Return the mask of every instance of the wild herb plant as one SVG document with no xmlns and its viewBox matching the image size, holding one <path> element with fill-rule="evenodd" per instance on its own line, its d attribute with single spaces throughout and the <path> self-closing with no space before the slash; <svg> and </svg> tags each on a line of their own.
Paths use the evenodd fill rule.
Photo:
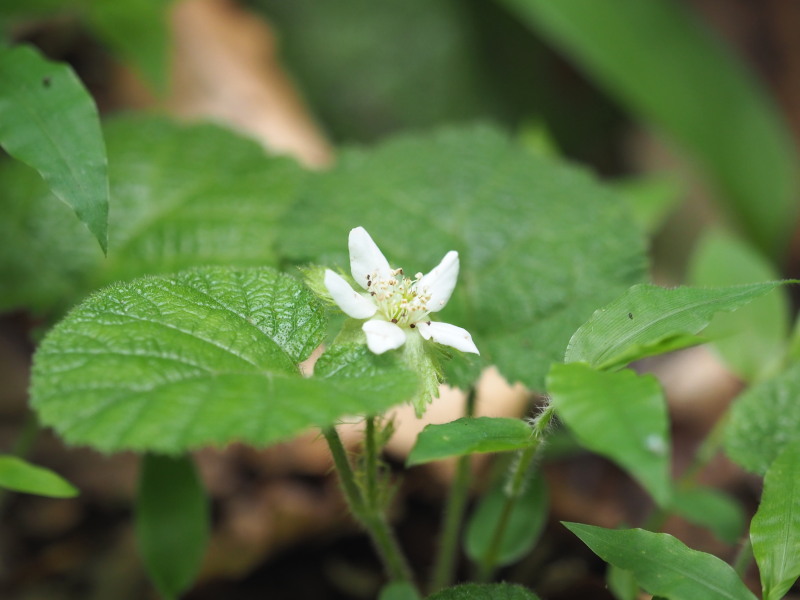
<svg viewBox="0 0 800 600">
<path fill-rule="evenodd" d="M 655 511 L 643 528 L 606 529 L 582 523 L 563 524 L 609 564 L 609 586 L 620 600 L 635 599 L 640 589 L 665 599 L 755 598 L 741 577 L 753 556 L 759 568 L 764 600 L 782 598 L 800 574 L 800 495 L 795 488 L 800 466 L 798 336 L 790 331 L 786 290 L 774 266 L 785 250 L 796 212 L 792 154 L 771 110 L 756 89 L 683 13 L 666 3 L 508 0 L 506 4 L 572 53 L 634 110 L 657 123 L 703 161 L 739 230 L 714 234 L 695 254 L 692 287 L 662 288 L 648 282 L 646 247 L 646 196 L 607 182 L 491 125 L 468 125 L 394 137 L 370 148 L 342 148 L 334 168 L 308 173 L 288 159 L 267 155 L 254 143 L 214 125 L 183 125 L 151 114 L 117 117 L 100 124 L 93 102 L 71 70 L 24 46 L 0 49 L 0 142 L 13 159 L 0 164 L 3 197 L 0 308 L 27 308 L 51 323 L 34 356 L 30 403 L 38 420 L 68 443 L 111 453 L 130 449 L 143 455 L 136 507 L 139 548 L 152 580 L 165 598 L 177 597 L 192 584 L 210 531 L 208 503 L 189 452 L 236 441 L 265 447 L 316 427 L 327 440 L 349 509 L 370 536 L 387 572 L 383 598 L 536 598 L 534 591 L 494 582 L 498 569 L 517 561 L 535 546 L 548 515 L 548 491 L 540 470 L 543 450 L 553 432 L 566 427 L 578 445 L 618 464 L 652 496 Z M 380 456 L 393 428 L 387 411 L 409 401 L 421 416 L 443 382 L 467 390 L 467 414 L 454 422 L 426 427 L 407 459 L 408 466 L 456 456 L 458 460 L 432 573 L 413 573 L 386 515 L 392 486 Z M 744 380 L 751 383 L 698 453 L 694 466 L 676 479 L 671 474 L 670 418 L 660 382 L 631 368 L 632 362 L 710 341 Z M 734 499 L 696 483 L 695 474 L 721 446 L 741 466 L 764 477 L 763 501 L 745 533 Z M 489 364 L 536 394 L 528 413 L 515 418 L 477 418 L 472 414 L 476 381 Z M 734 566 L 657 530 L 674 512 L 698 523 L 742 548 Z M 71 495 L 75 489 L 53 475 L 8 455 L 0 458 L 0 484 L 11 489 L 55 495 Z M 506 472 L 467 516 L 470 454 L 514 453 Z M 353 461 L 335 428 L 346 418 L 364 423 L 363 454 Z M 650 36 L 668 39 L 697 60 L 681 71 Z M 453 587 L 460 543 L 474 566 L 474 583 Z M 724 96 L 703 97 L 690 115 L 693 83 Z M 325 348 L 310 374 L 300 367 L 320 347 Z M 656 48 L 642 64 L 633 59 L 640 46 Z M 727 334 L 719 340 L 701 335 L 708 325 Z"/>
</svg>

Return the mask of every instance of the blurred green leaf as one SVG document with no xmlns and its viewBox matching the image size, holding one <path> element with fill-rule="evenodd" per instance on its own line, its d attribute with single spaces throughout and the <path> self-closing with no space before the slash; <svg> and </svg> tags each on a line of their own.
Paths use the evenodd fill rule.
<svg viewBox="0 0 800 600">
<path fill-rule="evenodd" d="M 376 140 L 396 131 L 426 128 L 442 122 L 462 121 L 482 117 L 491 91 L 479 77 L 479 65 L 474 56 L 477 41 L 463 3 L 456 0 L 406 0 L 392 3 L 339 0 L 335 3 L 318 2 L 314 0 L 253 0 L 251 4 L 262 10 L 268 20 L 280 34 L 280 53 L 320 119 L 334 138 L 350 142 Z M 403 60 L 397 60 L 397 48 L 403 48 Z M 419 95 L 424 90 L 424 101 Z"/>
<path fill-rule="evenodd" d="M 499 567 L 513 563 L 529 552 L 539 538 L 546 522 L 549 508 L 548 489 L 542 476 L 534 476 L 515 503 L 503 536 L 496 559 L 495 565 Z M 484 495 L 468 522 L 464 541 L 465 553 L 476 563 L 482 562 L 491 544 L 506 502 L 505 481 L 501 480 Z"/>
<path fill-rule="evenodd" d="M 478 418 L 462 418 L 449 423 L 427 425 L 419 435 L 415 444 L 406 461 L 408 467 L 449 457 L 478 453 L 501 452 L 525 448 L 535 443 L 530 426 L 520 419 L 504 418 L 476 417 Z"/>
<path fill-rule="evenodd" d="M 576 535 L 599 556 L 608 563 L 632 572 L 641 587 L 649 593 L 673 600 L 756 600 L 732 568 L 715 556 L 690 549 L 671 535 L 651 532 L 639 529 L 614 530 L 575 523 L 563 523 L 566 527 Z"/>
<path fill-rule="evenodd" d="M 754 554 L 760 573 L 764 600 L 778 600 L 783 597 L 800 575 L 800 443 L 792 443 L 782 450 L 765 475 L 764 488 L 760 505 L 751 523 L 750 533 Z"/>
<path fill-rule="evenodd" d="M 420 597 L 413 584 L 406 582 L 391 582 L 384 587 L 381 591 L 378 600 L 420 600 Z"/>
<path fill-rule="evenodd" d="M 426 136 L 403 136 L 370 150 L 342 151 L 335 168 L 312 178 L 299 192 L 299 200 L 283 221 L 281 248 L 297 263 L 311 262 L 342 268 L 348 265 L 347 236 L 350 229 L 360 225 L 367 229 L 392 265 L 411 273 L 431 270 L 450 249 L 459 251 L 462 269 L 452 299 L 440 315 L 443 320 L 470 330 L 484 360 L 497 365 L 506 378 L 540 390 L 549 365 L 562 357 L 569 337 L 600 303 L 606 302 L 645 276 L 644 244 L 624 202 L 582 170 L 538 156 L 489 127 L 473 127 L 459 130 L 445 130 Z M 314 226 L 309 226 L 308 215 L 314 215 Z"/>
<path fill-rule="evenodd" d="M 343 415 L 377 413 L 412 396 L 416 381 L 399 370 L 385 370 L 374 376 L 303 378 L 298 366 L 324 338 L 326 322 L 322 308 L 310 292 L 294 280 L 271 269 L 242 269 L 210 267 L 170 276 L 150 277 L 108 287 L 87 299 L 46 335 L 36 354 L 31 391 L 32 402 L 43 424 L 54 427 L 68 443 L 90 445 L 106 452 L 127 449 L 172 453 L 211 444 L 223 444 L 238 440 L 263 445 L 291 437 L 311 426 L 327 426 Z"/>
<path fill-rule="evenodd" d="M 571 339 L 564 358 L 565 362 L 584 362 L 601 369 L 617 368 L 641 358 L 700 343 L 701 339 L 693 336 L 708 325 L 714 315 L 722 311 L 732 311 L 773 290 L 781 282 L 768 282 L 755 284 L 703 289 L 686 287 L 668 289 L 646 284 L 634 286 L 617 299 L 593 314 L 591 318 L 577 330 Z"/>
<path fill-rule="evenodd" d="M 608 588 L 617 600 L 637 600 L 639 593 L 639 586 L 633 573 L 610 564 L 607 569 L 606 574 L 606 581 Z"/>
<path fill-rule="evenodd" d="M 662 506 L 669 503 L 671 491 L 669 475 L 670 444 L 666 404 L 660 384 L 650 375 L 639 376 L 631 370 L 612 372 L 598 371 L 584 364 L 570 364 L 554 364 L 547 379 L 547 391 L 559 417 L 575 435 L 584 447 L 609 458 L 631 473 Z"/>
<path fill-rule="evenodd" d="M 529 590 L 521 586 L 504 583 L 498 583 L 496 584 L 465 584 L 443 590 L 432 595 L 428 596 L 426 600 L 538 600 L 538 596 Z"/>
<path fill-rule="evenodd" d="M 634 112 L 655 125 L 683 146 L 699 160 L 722 192 L 724 200 L 742 228 L 759 248 L 774 258 L 784 252 L 796 220 L 797 181 L 794 173 L 796 160 L 786 125 L 755 79 L 740 66 L 740 62 L 709 33 L 685 7 L 669 0 L 559 0 L 502 0 L 521 18 L 553 41 Z"/>
<path fill-rule="evenodd" d="M 50 210 L 51 197 L 25 174 L 11 168 L 0 169 L 0 179 L 7 193 L 0 199 L 4 214 L 13 215 L 0 221 L 0 232 L 15 243 L 0 246 L 0 309 L 33 306 L 42 311 L 57 312 L 102 285 L 147 274 L 169 273 L 196 266 L 213 265 L 252 266 L 277 265 L 276 230 L 304 172 L 289 159 L 269 157 L 256 143 L 218 127 L 207 125 L 180 125 L 160 117 L 138 116 L 113 120 L 106 124 L 113 206 L 109 218 L 110 249 L 107 260 L 82 248 L 88 238 L 69 223 L 66 211 Z"/>
<path fill-rule="evenodd" d="M 68 498 L 78 495 L 78 490 L 72 485 L 55 473 L 47 469 L 32 464 L 18 457 L 9 455 L 0 455 L 0 488 L 4 488 L 19 492 L 59 498 Z"/>
<path fill-rule="evenodd" d="M 85 6 L 87 22 L 96 34 L 114 50 L 123 59 L 130 62 L 141 74 L 154 91 L 162 95 L 167 92 L 170 63 L 171 59 L 167 11 L 174 0 L 126 0 L 122 2 L 110 2 L 106 0 L 93 0 Z"/>
<path fill-rule="evenodd" d="M 33 48 L 24 45 L 8 49 L 0 47 L 0 143 L 9 154 L 37 170 L 57 197 L 70 206 L 97 239 L 103 251 L 107 252 L 108 234 L 107 227 L 109 195 L 106 150 L 94 101 L 70 67 L 46 60 Z"/>
<path fill-rule="evenodd" d="M 191 585 L 198 571 L 206 549 L 210 526 L 209 503 L 190 456 L 170 457 L 147 454 L 142 459 L 142 463 L 136 502 L 136 531 L 139 551 L 152 581 L 166 600 L 174 600 Z"/>
<path fill-rule="evenodd" d="M 722 314 L 717 316 L 706 332 L 714 340 L 713 344 L 727 364 L 739 375 L 748 381 L 758 381 L 776 373 L 786 352 L 786 342 L 789 332 L 790 311 L 787 292 L 782 288 L 773 293 L 757 299 L 731 314 Z M 690 270 L 690 278 L 693 284 L 699 286 L 720 286 L 758 282 L 779 279 L 779 274 L 773 265 L 746 243 L 717 229 L 704 236 L 694 254 Z"/>
<path fill-rule="evenodd" d="M 612 185 L 620 195 L 626 199 L 637 222 L 642 229 L 652 234 L 658 230 L 671 210 L 676 208 L 684 193 L 683 185 L 676 179 L 667 175 L 648 175 L 612 181 Z"/>
<path fill-rule="evenodd" d="M 675 489 L 671 510 L 693 523 L 709 528 L 717 538 L 729 544 L 734 544 L 740 539 L 745 528 L 745 518 L 743 508 L 732 498 L 716 489 L 700 487 L 695 487 L 687 489 Z"/>
<path fill-rule="evenodd" d="M 729 421 L 726 428 L 724 444 L 727 455 L 733 460 L 750 471 L 764 475 L 786 445 L 800 440 L 800 404 L 796 401 L 800 394 L 800 364 L 795 363 L 775 377 L 750 387 L 736 398 L 729 414 Z"/>
</svg>

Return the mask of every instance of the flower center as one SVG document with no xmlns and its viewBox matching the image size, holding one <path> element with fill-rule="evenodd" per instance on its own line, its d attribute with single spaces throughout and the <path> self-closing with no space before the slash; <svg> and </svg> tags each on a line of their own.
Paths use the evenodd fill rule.
<svg viewBox="0 0 800 600">
<path fill-rule="evenodd" d="M 422 273 L 417 273 L 414 280 L 404 277 L 402 269 L 398 268 L 392 271 L 389 279 L 380 279 L 376 273 L 367 276 L 367 289 L 378 307 L 378 313 L 387 320 L 402 326 L 414 328 L 416 323 L 428 316 L 429 312 L 427 305 L 431 298 L 427 290 L 418 288 L 418 283 L 422 277 Z"/>
</svg>

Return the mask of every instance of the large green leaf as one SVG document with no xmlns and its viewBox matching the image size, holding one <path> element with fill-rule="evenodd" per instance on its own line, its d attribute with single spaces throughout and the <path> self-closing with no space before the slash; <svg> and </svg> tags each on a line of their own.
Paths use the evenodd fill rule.
<svg viewBox="0 0 800 600">
<path fill-rule="evenodd" d="M 800 575 L 800 443 L 793 443 L 786 447 L 778 456 L 766 473 L 761 503 L 751 523 L 750 533 L 754 555 L 760 571 L 764 600 L 780 600 Z"/>
<path fill-rule="evenodd" d="M 521 586 L 504 583 L 499 583 L 495 584 L 465 584 L 443 590 L 427 597 L 427 600 L 538 600 L 538 596 L 531 591 Z"/>
<path fill-rule="evenodd" d="M 207 125 L 183 126 L 159 117 L 141 116 L 112 120 L 106 127 L 113 203 L 109 219 L 110 246 L 108 260 L 84 250 L 88 237 L 72 225 L 65 210 L 51 210 L 49 193 L 16 168 L 0 169 L 0 179 L 6 192 L 0 200 L 6 219 L 0 220 L 0 234 L 14 242 L 0 246 L 0 309 L 22 306 L 57 312 L 103 284 L 148 274 L 175 272 L 185 268 L 208 265 L 256 266 L 277 264 L 275 240 L 278 224 L 303 173 L 290 159 L 268 157 L 256 143 L 218 127 Z"/>
<path fill-rule="evenodd" d="M 774 374 L 779 367 L 785 354 L 789 328 L 790 311 L 787 291 L 779 289 L 730 314 L 719 314 L 706 332 L 714 341 L 714 346 L 728 365 L 747 381 L 757 381 Z M 690 277 L 693 284 L 699 286 L 722 286 L 772 280 L 779 278 L 778 270 L 759 253 L 747 243 L 718 229 L 704 236 L 697 248 L 692 259 Z"/>
<path fill-rule="evenodd" d="M 46 336 L 35 356 L 31 398 L 43 424 L 53 426 L 69 443 L 90 445 L 105 451 L 129 449 L 172 453 L 199 446 L 240 440 L 263 445 L 287 438 L 311 426 L 327 426 L 343 415 L 379 412 L 413 394 L 416 381 L 399 370 L 389 369 L 359 377 L 302 378 L 298 366 L 324 338 L 326 322 L 322 308 L 311 293 L 290 277 L 269 269 L 230 269 L 211 267 L 174 275 L 144 278 L 106 288 L 87 299 Z"/>
<path fill-rule="evenodd" d="M 756 600 L 732 568 L 715 556 L 690 549 L 677 539 L 667 534 L 655 533 L 640 529 L 614 530 L 575 523 L 563 523 L 566 527 L 576 535 L 599 556 L 608 563 L 632 572 L 641 587 L 650 593 L 671 600 Z"/>
<path fill-rule="evenodd" d="M 697 486 L 686 489 L 676 489 L 671 510 L 693 523 L 707 527 L 721 540 L 729 544 L 734 544 L 740 539 L 745 527 L 745 519 L 742 507 L 731 497 L 716 489 Z"/>
<path fill-rule="evenodd" d="M 145 455 L 142 460 L 136 504 L 136 531 L 140 554 L 151 578 L 165 600 L 173 600 L 193 582 L 205 553 L 210 527 L 209 502 L 192 460 L 189 456 L 173 457 Z"/>
<path fill-rule="evenodd" d="M 367 229 L 393 266 L 405 268 L 406 273 L 431 270 L 450 249 L 459 251 L 461 262 L 460 278 L 449 304 L 440 314 L 442 320 L 469 329 L 483 357 L 496 364 L 507 378 L 541 389 L 549 365 L 562 357 L 569 337 L 598 305 L 608 301 L 644 276 L 645 264 L 642 240 L 623 201 L 585 172 L 539 156 L 489 128 L 475 127 L 459 130 L 446 130 L 427 136 L 400 137 L 370 151 L 343 151 L 335 168 L 311 179 L 282 227 L 282 248 L 295 262 L 314 262 L 340 268 L 348 266 L 347 239 L 349 230 L 360 225 Z"/>
<path fill-rule="evenodd" d="M 786 126 L 753 77 L 741 68 L 741 63 L 716 41 L 681 5 L 670 0 L 558 0 L 503 0 L 524 20 L 542 32 L 571 56 L 633 111 L 654 124 L 685 147 L 703 164 L 722 192 L 739 224 L 764 251 L 774 256 L 784 251 L 795 222 L 796 202 L 795 157 Z"/>
<path fill-rule="evenodd" d="M 76 496 L 79 490 L 55 473 L 47 469 L 32 464 L 18 457 L 9 455 L 0 455 L 0 487 L 20 492 L 45 496 L 65 498 Z"/>
<path fill-rule="evenodd" d="M 800 364 L 796 363 L 777 376 L 747 389 L 744 393 L 737 397 L 731 409 L 724 442 L 726 452 L 730 458 L 748 470 L 764 475 L 786 445 L 800 440 L 800 403 L 796 401 L 800 394 Z"/>
<path fill-rule="evenodd" d="M 640 376 L 630 370 L 612 372 L 598 371 L 585 364 L 554 364 L 547 379 L 547 390 L 558 415 L 575 435 L 583 446 L 609 458 L 630 472 L 653 496 L 662 505 L 668 503 L 671 493 L 669 475 L 669 439 L 667 410 L 663 392 L 657 380 L 650 375 Z"/>
<path fill-rule="evenodd" d="M 529 481 L 513 507 L 495 558 L 495 566 L 500 567 L 517 561 L 530 551 L 538 539 L 546 523 L 549 508 L 548 489 L 542 476 L 538 475 Z M 464 541 L 465 552 L 475 563 L 480 564 L 489 550 L 499 523 L 508 497 L 504 489 L 506 482 L 502 480 L 485 494 L 469 520 Z"/>
<path fill-rule="evenodd" d="M 109 194 L 106 152 L 96 107 L 93 100 L 70 67 L 44 59 L 36 50 L 26 46 L 0 49 L 0 144 L 11 155 L 37 170 L 47 183 L 55 196 L 69 205 L 97 239 L 105 253 L 107 249 L 108 234 L 107 229 Z"/>
<path fill-rule="evenodd" d="M 565 362 L 584 362 L 601 369 L 615 368 L 644 357 L 696 344 L 702 342 L 695 335 L 708 325 L 715 313 L 723 311 L 732 311 L 767 293 L 780 284 L 779 282 L 762 283 L 716 288 L 696 288 L 684 287 L 668 289 L 646 284 L 634 286 L 620 297 L 594 313 L 590 319 L 575 332 L 570 341 L 564 358 Z"/>
<path fill-rule="evenodd" d="M 477 418 L 462 418 L 449 423 L 427 425 L 419 435 L 415 444 L 407 459 L 406 464 L 411 466 L 449 457 L 480 453 L 498 452 L 522 449 L 535 443 L 530 426 L 520 419 L 479 417 Z"/>
</svg>

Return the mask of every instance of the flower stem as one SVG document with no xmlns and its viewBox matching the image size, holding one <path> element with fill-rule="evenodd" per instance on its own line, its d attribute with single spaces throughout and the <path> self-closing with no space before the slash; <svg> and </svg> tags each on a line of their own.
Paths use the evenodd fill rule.
<svg viewBox="0 0 800 600">
<path fill-rule="evenodd" d="M 366 419 L 365 445 L 366 463 L 365 468 L 366 500 L 366 504 L 374 510 L 379 510 L 378 489 L 378 452 L 376 440 L 376 436 L 375 417 L 371 416 Z"/>
<path fill-rule="evenodd" d="M 495 570 L 502 543 L 512 514 L 517 502 L 523 491 L 531 466 L 542 447 L 548 425 L 554 414 L 554 409 L 548 405 L 532 425 L 532 431 L 535 441 L 532 445 L 518 452 L 517 459 L 507 481 L 505 488 L 506 498 L 502 511 L 488 548 L 479 564 L 476 578 L 478 582 L 488 582 Z"/>
<path fill-rule="evenodd" d="M 459 538 L 459 534 L 463 521 L 469 493 L 470 481 L 470 458 L 467 454 L 458 458 L 454 477 L 444 514 L 444 524 L 440 537 L 440 544 L 435 563 L 429 591 L 433 593 L 453 583 Z M 474 416 L 476 393 L 474 385 L 468 392 L 465 412 L 467 417 Z"/>
<path fill-rule="evenodd" d="M 346 500 L 352 513 L 365 528 L 370 536 L 375 546 L 387 572 L 392 581 L 401 581 L 412 582 L 411 570 L 388 524 L 381 508 L 369 500 L 369 496 L 365 497 L 358 485 L 354 472 L 338 433 L 333 426 L 322 430 L 330 448 Z M 368 453 L 370 445 L 375 449 L 374 424 L 373 420 L 372 435 L 372 442 L 367 442 Z M 377 468 L 377 456 L 374 462 Z M 367 464 L 371 460 L 367 456 Z"/>
<path fill-rule="evenodd" d="M 743 579 L 754 558 L 752 544 L 750 536 L 748 535 L 743 542 L 733 562 L 733 567 L 736 573 Z"/>
</svg>

